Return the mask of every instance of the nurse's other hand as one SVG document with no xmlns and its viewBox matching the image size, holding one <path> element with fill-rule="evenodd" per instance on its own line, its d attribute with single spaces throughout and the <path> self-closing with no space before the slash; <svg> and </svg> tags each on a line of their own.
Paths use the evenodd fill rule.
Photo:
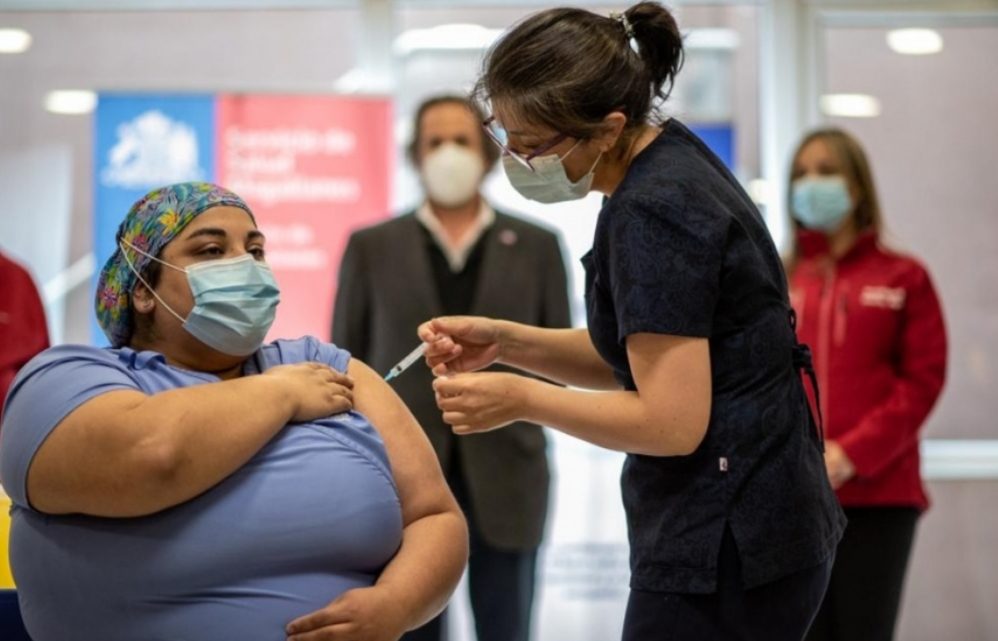
<svg viewBox="0 0 998 641">
<path fill-rule="evenodd" d="M 443 421 L 451 426 L 454 432 L 461 435 L 488 431 L 502 427 L 525 416 L 530 379 L 515 374 L 486 372 L 482 373 L 468 373 L 436 378 L 433 383 L 437 405 L 443 411 Z"/>
<path fill-rule="evenodd" d="M 436 376 L 465 372 L 473 372 L 488 366 L 499 358 L 502 338 L 498 323 L 490 318 L 470 316 L 451 316 L 435 318 L 421 325 L 417 331 L 421 340 L 428 344 L 425 356 L 426 362 Z"/>
<path fill-rule="evenodd" d="M 827 476 L 833 489 L 837 489 L 849 480 L 855 475 L 855 468 L 843 449 L 837 442 L 830 440 L 825 440 L 825 452 L 824 456 Z"/>
<path fill-rule="evenodd" d="M 349 590 L 328 605 L 319 610 L 290 622 L 285 629 L 289 641 L 397 641 L 406 630 L 397 599 L 384 587 L 375 586 Z"/>
<path fill-rule="evenodd" d="M 352 388 L 354 384 L 351 377 L 322 363 L 306 362 L 295 364 L 278 366 L 267 370 L 263 375 L 273 377 L 282 385 L 293 404 L 292 422 L 306 422 L 351 410 L 353 406 Z"/>
</svg>

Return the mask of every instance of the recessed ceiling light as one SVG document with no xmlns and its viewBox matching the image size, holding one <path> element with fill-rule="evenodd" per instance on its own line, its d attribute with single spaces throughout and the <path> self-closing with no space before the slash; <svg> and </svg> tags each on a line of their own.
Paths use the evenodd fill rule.
<svg viewBox="0 0 998 641">
<path fill-rule="evenodd" d="M 45 109 L 51 113 L 73 115 L 90 113 L 96 107 L 97 97 L 93 91 L 81 90 L 57 90 L 47 93 L 45 100 Z"/>
<path fill-rule="evenodd" d="M 879 116 L 881 110 L 879 100 L 872 96 L 864 94 L 826 94 L 819 99 L 822 112 L 829 116 L 866 118 Z"/>
<path fill-rule="evenodd" d="M 739 46 L 740 40 L 737 32 L 728 28 L 695 28 L 685 32 L 683 39 L 683 49 L 732 50 Z"/>
<path fill-rule="evenodd" d="M 431 28 L 421 29 L 411 29 L 403 32 L 395 40 L 393 44 L 394 52 L 400 56 L 405 56 L 417 51 L 436 50 L 463 50 L 474 51 L 487 49 L 502 35 L 503 29 L 492 29 L 476 24 L 443 24 Z"/>
<path fill-rule="evenodd" d="M 943 47 L 943 39 L 937 31 L 930 29 L 914 28 L 890 30 L 887 34 L 887 42 L 891 49 L 897 53 L 911 55 L 922 55 L 938 53 Z"/>
<path fill-rule="evenodd" d="M 30 47 L 32 40 L 31 35 L 26 31 L 19 29 L 5 28 L 0 30 L 0 53 L 11 54 L 15 54 L 22 53 Z"/>
</svg>

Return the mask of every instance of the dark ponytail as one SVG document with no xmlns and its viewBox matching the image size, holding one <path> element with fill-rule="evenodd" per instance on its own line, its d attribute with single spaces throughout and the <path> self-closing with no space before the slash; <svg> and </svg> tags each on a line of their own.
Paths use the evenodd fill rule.
<svg viewBox="0 0 998 641">
<path fill-rule="evenodd" d="M 678 26 L 673 15 L 659 3 L 649 2 L 642 2 L 625 11 L 623 16 L 633 31 L 638 47 L 640 56 L 644 62 L 651 77 L 652 91 L 654 96 L 664 101 L 670 95 L 676 77 L 682 66 L 684 59 L 683 41 Z"/>
<path fill-rule="evenodd" d="M 614 111 L 622 111 L 628 118 L 627 130 L 631 130 L 658 118 L 655 102 L 667 99 L 683 61 L 682 38 L 673 15 L 658 2 L 642 2 L 626 10 L 623 14 L 610 17 L 575 8 L 556 8 L 533 14 L 506 33 L 486 55 L 481 76 L 473 92 L 474 99 L 514 113 L 523 120 L 578 138 L 587 138 L 598 132 L 604 117 Z"/>
</svg>

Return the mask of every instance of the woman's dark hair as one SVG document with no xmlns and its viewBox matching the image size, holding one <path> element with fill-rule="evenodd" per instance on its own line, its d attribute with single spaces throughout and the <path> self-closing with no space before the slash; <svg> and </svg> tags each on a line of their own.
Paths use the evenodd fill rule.
<svg viewBox="0 0 998 641">
<path fill-rule="evenodd" d="M 613 17 L 603 16 L 578 8 L 556 8 L 531 15 L 505 34 L 489 51 L 484 61 L 482 74 L 472 94 L 477 101 L 510 110 L 525 120 L 577 138 L 587 138 L 598 132 L 605 115 L 618 110 L 626 114 L 628 131 L 658 118 L 655 101 L 665 101 L 683 62 L 682 38 L 673 15 L 658 2 L 642 2 Z M 631 45 L 632 36 L 637 51 Z"/>
<path fill-rule="evenodd" d="M 469 110 L 476 121 L 481 141 L 486 171 L 493 167 L 499 158 L 501 151 L 491 140 L 487 139 L 481 126 L 486 117 L 480 105 L 469 98 L 465 96 L 447 94 L 431 97 L 425 100 L 418 106 L 414 117 L 411 137 L 406 149 L 407 157 L 414 166 L 419 166 L 419 147 L 422 135 L 422 120 L 427 111 L 435 107 L 446 104 L 454 104 L 462 106 Z"/>
</svg>

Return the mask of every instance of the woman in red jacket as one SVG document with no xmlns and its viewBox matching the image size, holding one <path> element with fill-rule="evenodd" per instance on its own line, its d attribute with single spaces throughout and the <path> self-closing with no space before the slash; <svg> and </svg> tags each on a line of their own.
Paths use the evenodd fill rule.
<svg viewBox="0 0 998 641">
<path fill-rule="evenodd" d="M 831 582 L 807 640 L 891 640 L 917 520 L 929 504 L 920 475 L 919 431 L 943 388 L 946 364 L 946 337 L 940 305 L 926 269 L 914 258 L 893 252 L 880 244 L 882 222 L 877 196 L 866 156 L 856 140 L 839 129 L 823 129 L 808 134 L 797 147 L 792 166 L 790 205 L 798 235 L 791 263 L 791 301 L 797 312 L 799 340 L 812 346 L 820 391 L 820 409 L 824 419 L 826 470 L 850 522 L 838 547 Z"/>
<path fill-rule="evenodd" d="M 6 394 L 19 369 L 38 353 L 50 346 L 44 310 L 40 296 L 28 271 L 23 267 L 0 252 L 0 291 L 4 292 L 0 299 L 0 415 L 3 410 Z"/>
</svg>

